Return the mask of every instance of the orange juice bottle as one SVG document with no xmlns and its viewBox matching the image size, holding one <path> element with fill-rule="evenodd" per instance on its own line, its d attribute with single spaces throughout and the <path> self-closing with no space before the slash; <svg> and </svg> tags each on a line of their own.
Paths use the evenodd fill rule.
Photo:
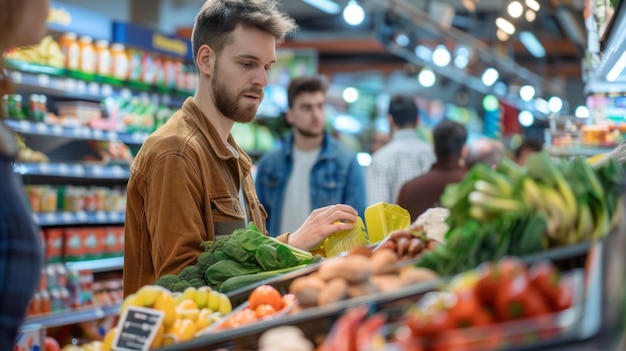
<svg viewBox="0 0 626 351">
<path fill-rule="evenodd" d="M 71 70 L 78 70 L 80 61 L 80 48 L 76 33 L 70 32 L 63 34 L 60 40 L 60 45 L 63 53 L 65 57 L 65 68 Z"/>
<path fill-rule="evenodd" d="M 96 73 L 101 76 L 110 76 L 111 72 L 112 64 L 111 53 L 109 49 L 109 42 L 105 40 L 98 40 L 95 45 L 95 49 L 97 65 Z"/>
<path fill-rule="evenodd" d="M 82 36 L 79 41 L 80 47 L 80 71 L 87 74 L 94 74 L 96 71 L 96 58 L 95 49 L 92 38 L 88 36 Z"/>
<path fill-rule="evenodd" d="M 128 79 L 129 75 L 129 71 L 130 65 L 129 58 L 128 54 L 124 45 L 119 43 L 114 43 L 111 47 L 111 57 L 112 65 L 111 72 L 113 77 L 117 79 L 124 80 Z"/>
</svg>

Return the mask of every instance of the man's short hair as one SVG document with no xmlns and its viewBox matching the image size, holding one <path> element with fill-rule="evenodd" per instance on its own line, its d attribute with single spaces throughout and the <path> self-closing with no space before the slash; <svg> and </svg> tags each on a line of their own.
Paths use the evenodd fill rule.
<svg viewBox="0 0 626 351">
<path fill-rule="evenodd" d="M 483 138 L 473 142 L 469 145 L 467 155 L 465 161 L 466 167 L 469 168 L 478 163 L 483 163 L 492 166 L 496 165 L 504 155 L 504 149 L 501 143 L 495 140 Z"/>
<path fill-rule="evenodd" d="M 395 95 L 390 100 L 388 112 L 391 116 L 393 121 L 398 127 L 402 128 L 407 127 L 416 126 L 418 122 L 418 115 L 419 111 L 415 101 L 412 97 L 405 95 Z"/>
<path fill-rule="evenodd" d="M 242 25 L 262 30 L 274 36 L 278 42 L 282 42 L 286 36 L 297 28 L 295 20 L 279 9 L 277 0 L 207 0 L 200 9 L 196 17 L 192 34 L 192 48 L 195 59 L 201 46 L 206 44 L 218 54 L 232 39 L 230 35 L 238 25 Z"/>
<path fill-rule="evenodd" d="M 464 146 L 467 140 L 467 129 L 461 124 L 447 119 L 440 122 L 436 127 L 433 132 L 434 151 L 438 160 L 454 156 L 460 157 Z"/>
<path fill-rule="evenodd" d="M 320 92 L 327 93 L 328 85 L 325 79 L 319 76 L 303 76 L 293 79 L 290 83 L 288 89 L 288 107 L 292 108 L 296 98 L 303 93 L 311 93 Z"/>
</svg>

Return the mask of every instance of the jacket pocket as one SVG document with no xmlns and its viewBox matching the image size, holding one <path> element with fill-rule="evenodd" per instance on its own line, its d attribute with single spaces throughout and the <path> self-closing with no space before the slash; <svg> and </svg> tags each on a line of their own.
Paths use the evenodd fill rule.
<svg viewBox="0 0 626 351">
<path fill-rule="evenodd" d="M 246 228 L 245 218 L 244 209 L 240 202 L 238 197 L 234 197 L 228 194 L 215 196 L 210 199 L 210 203 L 213 219 L 215 236 L 230 235 L 235 229 Z"/>
<path fill-rule="evenodd" d="M 342 197 L 346 184 L 347 180 L 345 176 L 332 175 L 327 173 L 316 180 L 316 187 L 312 191 L 313 200 L 317 199 L 320 203 L 319 206 L 324 206 L 342 202 Z"/>
</svg>

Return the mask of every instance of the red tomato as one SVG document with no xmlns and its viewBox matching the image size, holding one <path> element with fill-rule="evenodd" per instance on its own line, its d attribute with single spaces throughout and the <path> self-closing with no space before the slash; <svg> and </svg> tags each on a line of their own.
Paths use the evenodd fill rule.
<svg viewBox="0 0 626 351">
<path fill-rule="evenodd" d="M 441 335 L 434 339 L 431 350 L 434 351 L 464 351 L 472 349 L 471 345 L 472 341 L 461 331 L 450 331 L 446 333 Z"/>
<path fill-rule="evenodd" d="M 47 336 L 45 340 L 45 351 L 58 351 L 60 350 L 60 346 L 58 342 L 54 338 Z"/>
<path fill-rule="evenodd" d="M 558 286 L 557 292 L 557 296 L 553 306 L 556 311 L 561 311 L 572 307 L 573 303 L 573 295 L 572 286 L 561 281 Z"/>
<path fill-rule="evenodd" d="M 481 302 L 474 293 L 474 289 L 464 289 L 456 293 L 456 303 L 448 311 L 450 325 L 454 328 L 462 328 L 486 325 L 490 324 L 492 321 L 491 316 L 486 312 L 481 303 Z"/>
<path fill-rule="evenodd" d="M 277 311 L 283 309 L 283 300 L 282 296 L 278 290 L 273 287 L 269 285 L 261 285 L 253 290 L 249 298 L 249 309 L 255 310 L 259 305 L 266 304 L 270 305 Z"/>
<path fill-rule="evenodd" d="M 548 305 L 542 295 L 530 284 L 526 275 L 518 275 L 513 280 L 503 285 L 496 291 L 495 306 L 495 310 L 497 318 L 502 321 L 527 317 L 532 317 L 546 314 L 550 312 Z"/>
<path fill-rule="evenodd" d="M 553 264 L 549 261 L 544 261 L 533 264 L 529 271 L 529 276 L 531 284 L 540 292 L 545 296 L 547 301 L 552 305 L 556 302 L 558 294 L 558 289 L 560 278 L 559 272 Z"/>
<path fill-rule="evenodd" d="M 490 308 L 495 302 L 495 293 L 499 287 L 511 281 L 516 275 L 523 274 L 527 274 L 525 264 L 520 260 L 513 256 L 507 256 L 496 262 L 483 263 L 479 268 L 479 279 L 476 286 L 476 293 L 480 300 Z"/>
</svg>

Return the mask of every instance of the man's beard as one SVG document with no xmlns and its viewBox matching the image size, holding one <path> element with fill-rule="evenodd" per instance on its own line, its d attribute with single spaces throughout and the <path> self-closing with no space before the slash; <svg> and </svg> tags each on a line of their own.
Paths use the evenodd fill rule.
<svg viewBox="0 0 626 351">
<path fill-rule="evenodd" d="M 297 127 L 295 128 L 297 132 L 297 133 L 301 135 L 306 138 L 316 138 L 322 136 L 324 132 L 323 130 L 320 132 L 314 132 L 300 128 L 301 127 Z"/>
<path fill-rule="evenodd" d="M 251 105 L 244 108 L 238 105 L 238 102 L 245 94 L 250 93 L 260 96 L 260 100 L 262 100 L 264 94 L 263 89 L 254 87 L 243 91 L 238 96 L 233 96 L 229 91 L 226 84 L 221 80 L 218 73 L 212 80 L 213 100 L 218 110 L 226 117 L 236 122 L 248 123 L 253 121 L 256 116 L 258 105 L 255 106 Z M 216 67 L 216 72 L 219 72 Z"/>
</svg>

